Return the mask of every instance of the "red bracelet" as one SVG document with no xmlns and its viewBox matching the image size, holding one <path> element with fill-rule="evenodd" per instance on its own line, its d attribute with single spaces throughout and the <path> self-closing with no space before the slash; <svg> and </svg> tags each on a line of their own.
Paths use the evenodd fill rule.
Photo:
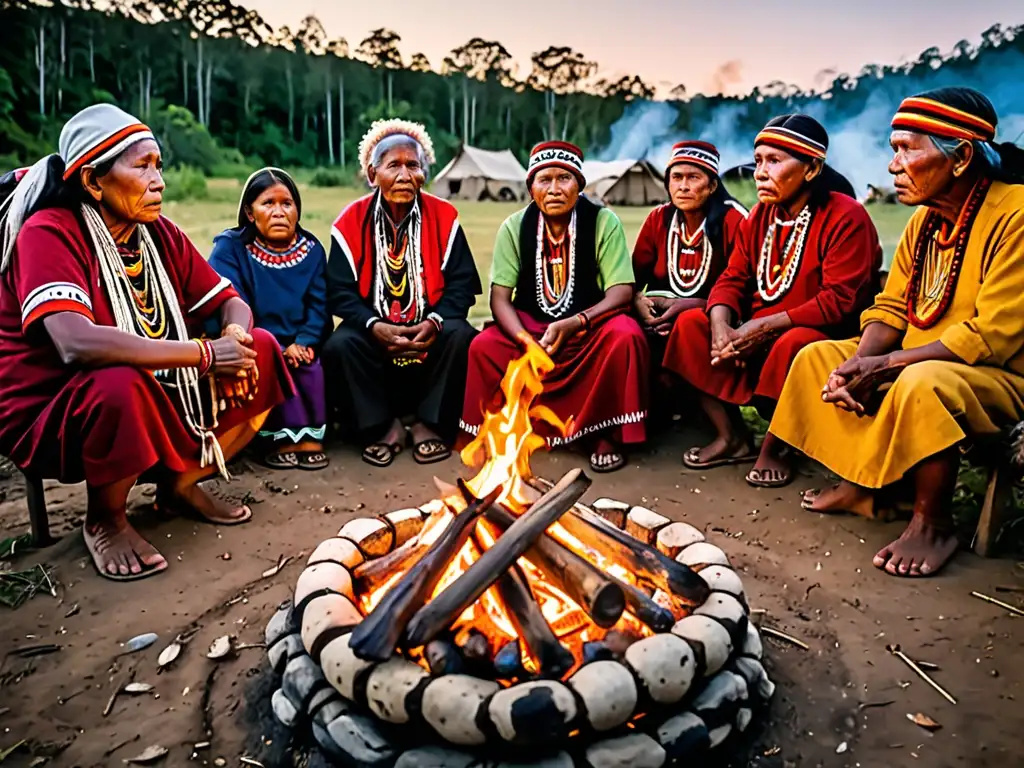
<svg viewBox="0 0 1024 768">
<path fill-rule="evenodd" d="M 590 328 L 590 320 L 585 312 L 580 312 L 576 317 L 580 320 L 582 329 L 588 331 Z"/>
<path fill-rule="evenodd" d="M 200 360 L 198 366 L 198 372 L 200 378 L 204 377 L 212 368 L 215 360 L 215 352 L 210 341 L 203 339 L 192 339 L 200 347 Z"/>
</svg>

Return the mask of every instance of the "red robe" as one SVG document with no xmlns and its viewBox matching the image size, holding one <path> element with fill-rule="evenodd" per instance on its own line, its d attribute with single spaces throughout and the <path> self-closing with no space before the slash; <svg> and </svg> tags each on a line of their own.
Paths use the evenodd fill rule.
<svg viewBox="0 0 1024 768">
<path fill-rule="evenodd" d="M 117 327 L 102 280 L 99 263 L 77 213 L 60 207 L 34 213 L 19 233 L 11 264 L 0 280 L 0 451 L 22 469 L 69 484 L 84 481 L 99 486 L 141 474 L 159 464 L 174 472 L 184 472 L 196 464 L 200 445 L 176 410 L 177 394 L 172 399 L 150 371 L 128 365 L 81 369 L 63 363 L 41 320 L 59 312 L 77 312 L 99 325 Z M 192 335 L 199 336 L 201 323 L 237 292 L 211 268 L 180 229 L 163 217 L 148 225 Z M 245 408 L 231 408 L 219 415 L 218 435 L 268 410 L 291 394 L 292 386 L 278 345 L 271 335 L 256 328 L 253 332 L 260 374 L 258 391 Z"/>
<path fill-rule="evenodd" d="M 727 267 L 708 296 L 707 310 L 690 310 L 679 317 L 670 336 L 663 364 L 701 391 L 730 404 L 745 405 L 756 396 L 777 401 L 792 361 L 801 348 L 812 342 L 855 335 L 859 316 L 878 291 L 882 252 L 877 232 L 865 208 L 850 197 L 832 192 L 824 204 L 814 210 L 796 276 L 788 290 L 774 301 L 766 302 L 757 289 L 758 262 L 769 227 L 775 223 L 779 212 L 774 206 L 756 205 L 742 225 Z M 731 308 L 738 325 L 747 320 L 781 312 L 787 312 L 794 327 L 750 355 L 743 369 L 729 362 L 711 367 L 709 311 L 718 304 Z M 789 235 L 789 227 L 776 226 L 776 253 L 780 252 Z"/>
</svg>

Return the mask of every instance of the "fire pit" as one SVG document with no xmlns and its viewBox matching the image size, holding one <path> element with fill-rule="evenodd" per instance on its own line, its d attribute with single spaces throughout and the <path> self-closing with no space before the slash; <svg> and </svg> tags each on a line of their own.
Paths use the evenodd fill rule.
<svg viewBox="0 0 1024 768">
<path fill-rule="evenodd" d="M 534 346 L 510 366 L 502 383 L 505 407 L 489 416 L 461 457 L 477 474 L 455 486 L 437 482 L 439 497 L 419 507 L 351 520 L 313 552 L 290 600 L 271 620 L 265 631 L 270 663 L 283 679 L 272 700 L 275 716 L 289 727 L 305 722 L 328 757 L 349 765 L 464 768 L 482 761 L 518 760 L 530 765 L 655 768 L 720 748 L 734 732 L 743 732 L 774 689 L 761 663 L 761 641 L 749 618 L 742 585 L 724 553 L 690 525 L 611 498 L 580 504 L 591 480 L 575 469 L 553 484 L 532 475 L 529 456 L 546 442 L 531 426 L 542 421 L 563 433 L 568 427 L 532 403 L 552 362 Z"/>
</svg>

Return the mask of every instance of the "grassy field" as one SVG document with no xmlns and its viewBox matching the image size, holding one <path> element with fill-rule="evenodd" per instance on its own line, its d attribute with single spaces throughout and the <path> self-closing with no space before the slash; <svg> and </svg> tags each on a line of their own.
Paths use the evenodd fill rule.
<svg viewBox="0 0 1024 768">
<path fill-rule="evenodd" d="M 173 202 L 165 204 L 165 214 L 188 234 L 202 252 L 209 253 L 214 235 L 236 223 L 240 183 L 233 180 L 210 180 L 208 199 Z M 461 222 L 475 257 L 482 281 L 486 285 L 491 261 L 495 234 L 502 221 L 519 207 L 515 203 L 463 202 L 458 203 Z M 348 188 L 319 188 L 303 186 L 301 192 L 303 199 L 303 225 L 317 236 L 329 250 L 331 224 L 345 205 L 361 194 L 360 190 Z M 911 210 L 901 206 L 870 207 L 885 249 L 887 265 Z M 648 212 L 644 207 L 621 207 L 615 209 L 622 221 L 631 247 Z M 471 312 L 471 319 L 481 319 L 490 316 L 485 297 L 481 297 Z M 749 205 L 750 190 L 737 190 L 737 196 Z"/>
</svg>

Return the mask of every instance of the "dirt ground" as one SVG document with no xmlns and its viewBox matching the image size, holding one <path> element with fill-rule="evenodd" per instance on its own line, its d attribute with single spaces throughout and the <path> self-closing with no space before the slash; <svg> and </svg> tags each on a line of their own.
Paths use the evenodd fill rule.
<svg viewBox="0 0 1024 768">
<path fill-rule="evenodd" d="M 757 491 L 743 483 L 743 467 L 696 473 L 681 468 L 678 456 L 698 436 L 673 434 L 652 451 L 633 456 L 630 468 L 610 476 L 597 475 L 587 499 L 608 495 L 644 505 L 705 530 L 709 540 L 724 549 L 742 574 L 752 608 L 763 611 L 762 623 L 800 638 L 810 650 L 766 639 L 766 665 L 779 688 L 748 765 L 767 767 L 1020 766 L 1024 721 L 1024 620 L 969 596 L 974 589 L 1021 606 L 1022 592 L 995 593 L 995 586 L 1024 586 L 1024 570 L 1011 559 L 984 561 L 962 552 L 944 574 L 924 581 L 898 581 L 872 568 L 871 555 L 900 532 L 900 525 L 805 513 L 797 505 L 798 490 L 821 482 L 807 473 L 783 491 Z M 171 750 L 163 765 L 241 765 L 240 755 L 267 759 L 268 746 L 248 729 L 246 693 L 267 664 L 262 649 L 241 650 L 237 658 L 215 663 L 204 656 L 213 638 L 230 633 L 243 642 L 261 642 L 264 625 L 278 604 L 289 597 L 307 554 L 352 516 L 420 504 L 433 496 L 431 475 L 453 478 L 460 470 L 457 460 L 422 468 L 404 453 L 388 471 L 367 467 L 350 447 L 336 447 L 329 470 L 320 473 L 276 472 L 248 467 L 230 485 L 233 494 L 251 493 L 255 518 L 248 526 L 221 528 L 161 517 L 148 506 L 144 487 L 133 501 L 135 525 L 169 558 L 171 568 L 159 577 L 132 584 L 113 584 L 95 575 L 74 525 L 84 506 L 84 488 L 53 486 L 46 491 L 55 531 L 66 534 L 57 545 L 15 563 L 19 569 L 38 561 L 56 566 L 59 599 L 41 594 L 13 612 L 1 608 L 0 753 L 23 739 L 27 743 L 0 762 L 7 766 L 115 766 L 156 743 Z M 25 498 L 17 480 L 4 480 L 5 501 L 0 506 L 0 539 L 26 528 Z M 934 676 L 959 702 L 952 706 L 885 649 L 899 643 L 908 655 L 940 666 Z M 179 633 L 194 625 L 199 630 L 176 664 L 158 676 L 156 656 Z M 156 695 L 119 696 L 107 718 L 102 715 L 115 683 L 134 670 L 134 681 L 153 684 Z M 562 453 L 536 458 L 535 471 L 553 479 L 583 461 L 578 455 Z M 123 641 L 147 631 L 159 634 L 159 641 L 147 650 L 117 659 Z M 59 644 L 60 651 L 26 660 L 6 657 L 13 648 L 45 643 Z M 943 726 L 932 734 L 907 719 L 918 712 L 928 715 Z M 294 559 L 274 577 L 260 578 L 284 554 Z M 191 759 L 194 744 L 211 741 Z"/>
</svg>

